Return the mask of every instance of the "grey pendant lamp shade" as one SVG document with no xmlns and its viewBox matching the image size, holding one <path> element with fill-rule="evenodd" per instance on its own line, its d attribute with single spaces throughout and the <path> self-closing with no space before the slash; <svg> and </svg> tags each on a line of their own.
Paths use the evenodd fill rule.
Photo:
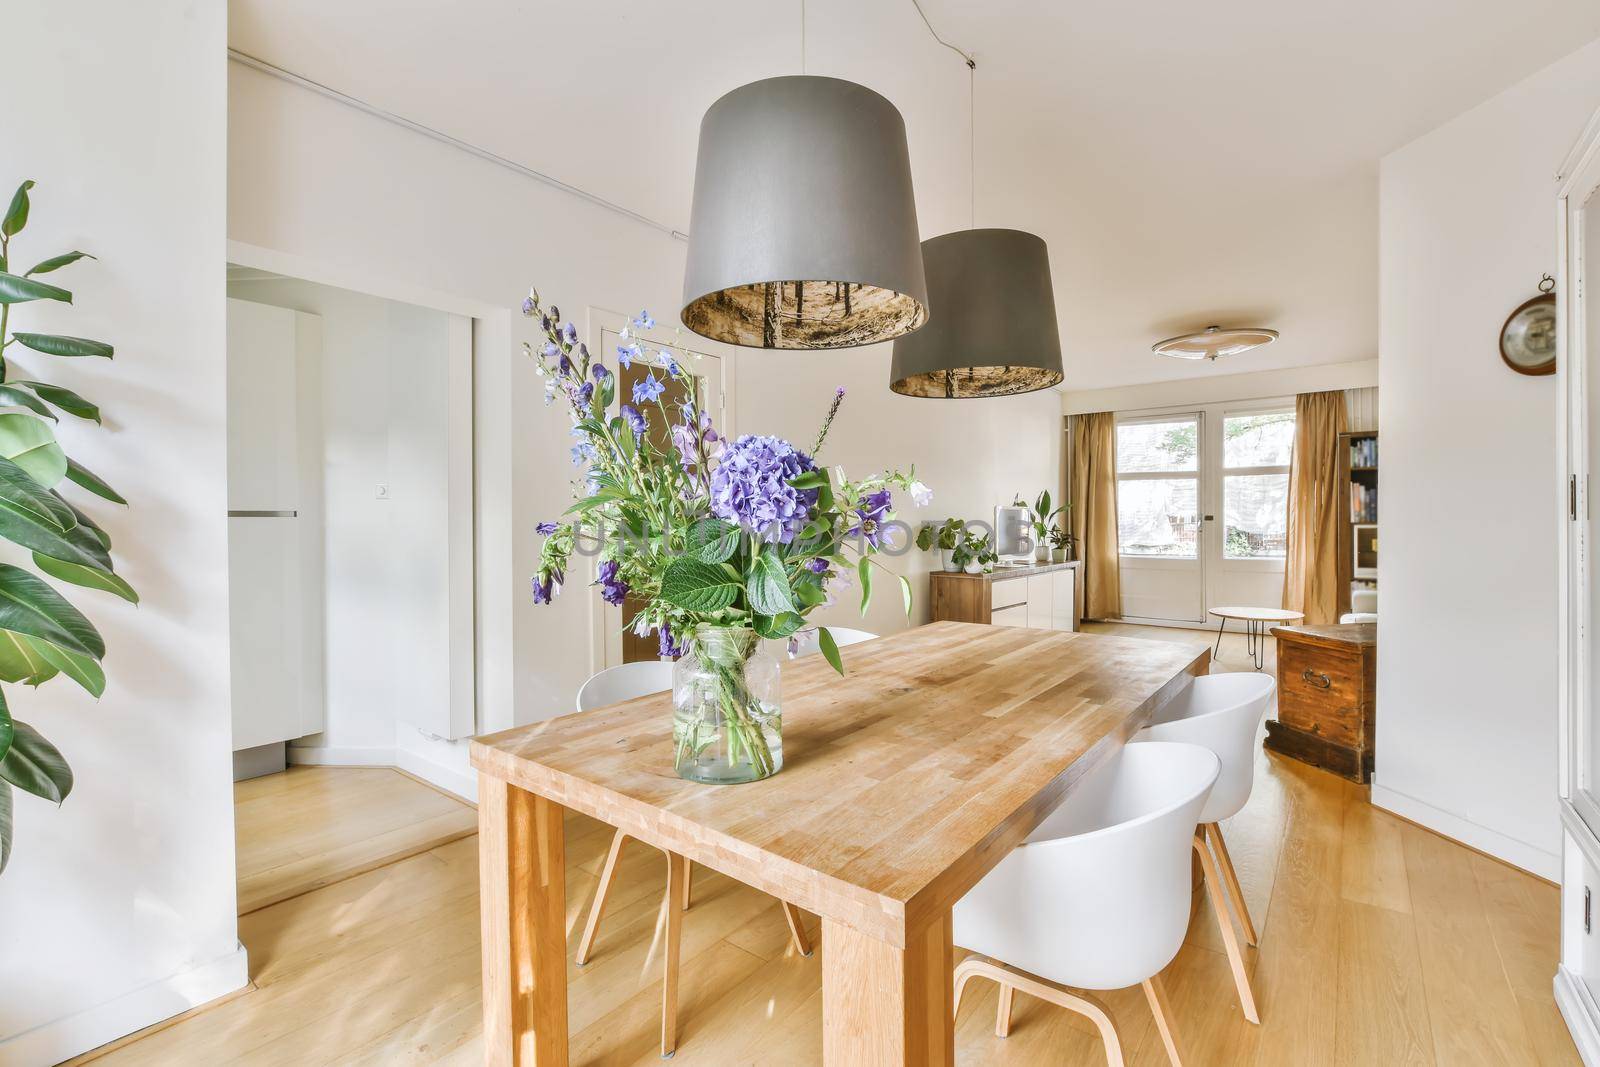
<svg viewBox="0 0 1600 1067">
<path fill-rule="evenodd" d="M 922 243 L 932 318 L 924 329 L 894 341 L 891 369 L 891 391 L 914 397 L 965 398 L 1019 394 L 1052 387 L 1064 380 L 1059 337 L 1046 243 L 1035 234 L 1009 229 L 973 229 L 941 235 Z"/>
<path fill-rule="evenodd" d="M 732 344 L 777 349 L 824 349 L 865 345 L 903 336 L 926 322 L 928 304 L 904 123 L 899 111 L 880 94 L 849 81 L 813 76 L 787 76 L 750 83 L 722 96 L 706 113 L 701 123 L 684 288 L 683 323 L 696 334 Z"/>
</svg>

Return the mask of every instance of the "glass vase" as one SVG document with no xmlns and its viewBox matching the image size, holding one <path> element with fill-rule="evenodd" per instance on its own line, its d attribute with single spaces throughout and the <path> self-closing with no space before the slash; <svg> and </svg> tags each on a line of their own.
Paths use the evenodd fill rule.
<svg viewBox="0 0 1600 1067">
<path fill-rule="evenodd" d="M 771 777 L 782 767 L 782 723 L 779 696 L 779 661 L 753 629 L 704 625 L 695 628 L 684 655 L 675 663 L 673 674 L 673 734 L 676 772 L 685 779 L 716 784 L 744 783 Z"/>
</svg>

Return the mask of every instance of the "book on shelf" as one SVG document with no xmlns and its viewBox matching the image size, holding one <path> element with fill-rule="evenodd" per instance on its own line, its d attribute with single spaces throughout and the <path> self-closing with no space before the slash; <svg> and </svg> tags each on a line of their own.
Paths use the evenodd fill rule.
<svg viewBox="0 0 1600 1067">
<path fill-rule="evenodd" d="M 1350 521 L 1355 524 L 1375 524 L 1377 520 L 1377 493 L 1374 487 L 1352 482 L 1350 486 Z"/>
</svg>

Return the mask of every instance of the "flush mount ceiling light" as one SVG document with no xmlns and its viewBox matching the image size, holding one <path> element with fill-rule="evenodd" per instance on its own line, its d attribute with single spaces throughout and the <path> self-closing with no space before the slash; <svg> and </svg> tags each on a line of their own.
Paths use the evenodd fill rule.
<svg viewBox="0 0 1600 1067">
<path fill-rule="evenodd" d="M 1280 336 L 1276 330 L 1251 327 L 1226 329 L 1213 325 L 1202 331 L 1162 340 L 1151 347 L 1155 353 L 1175 358 L 1192 360 L 1207 359 L 1214 361 L 1219 357 L 1236 355 L 1271 343 Z"/>
<path fill-rule="evenodd" d="M 681 316 L 686 328 L 707 338 L 737 345 L 775 349 L 828 349 L 866 345 L 899 337 L 919 328 L 928 318 L 928 302 L 903 117 L 887 99 L 862 85 L 838 79 L 802 75 L 765 79 L 733 90 L 711 105 L 701 122 Z"/>
</svg>

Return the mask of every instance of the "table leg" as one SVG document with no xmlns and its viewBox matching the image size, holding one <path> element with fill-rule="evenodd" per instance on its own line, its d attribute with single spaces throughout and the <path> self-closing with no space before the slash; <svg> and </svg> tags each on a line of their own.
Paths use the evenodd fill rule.
<svg viewBox="0 0 1600 1067">
<path fill-rule="evenodd" d="M 480 833 L 480 904 L 485 1062 L 490 1067 L 566 1067 L 568 1060 L 565 913 L 564 809 L 557 803 L 480 772 L 478 808 Z"/>
<path fill-rule="evenodd" d="M 825 917 L 822 923 L 824 1064 L 833 1067 L 950 1067 L 954 1064 L 953 959 L 951 916 L 946 910 L 923 929 L 908 932 L 906 948 L 901 949 Z"/>
<path fill-rule="evenodd" d="M 1213 652 L 1213 660 L 1220 656 L 1220 641 L 1223 634 L 1227 619 L 1224 617 L 1219 617 L 1219 624 L 1218 633 Z"/>
</svg>

